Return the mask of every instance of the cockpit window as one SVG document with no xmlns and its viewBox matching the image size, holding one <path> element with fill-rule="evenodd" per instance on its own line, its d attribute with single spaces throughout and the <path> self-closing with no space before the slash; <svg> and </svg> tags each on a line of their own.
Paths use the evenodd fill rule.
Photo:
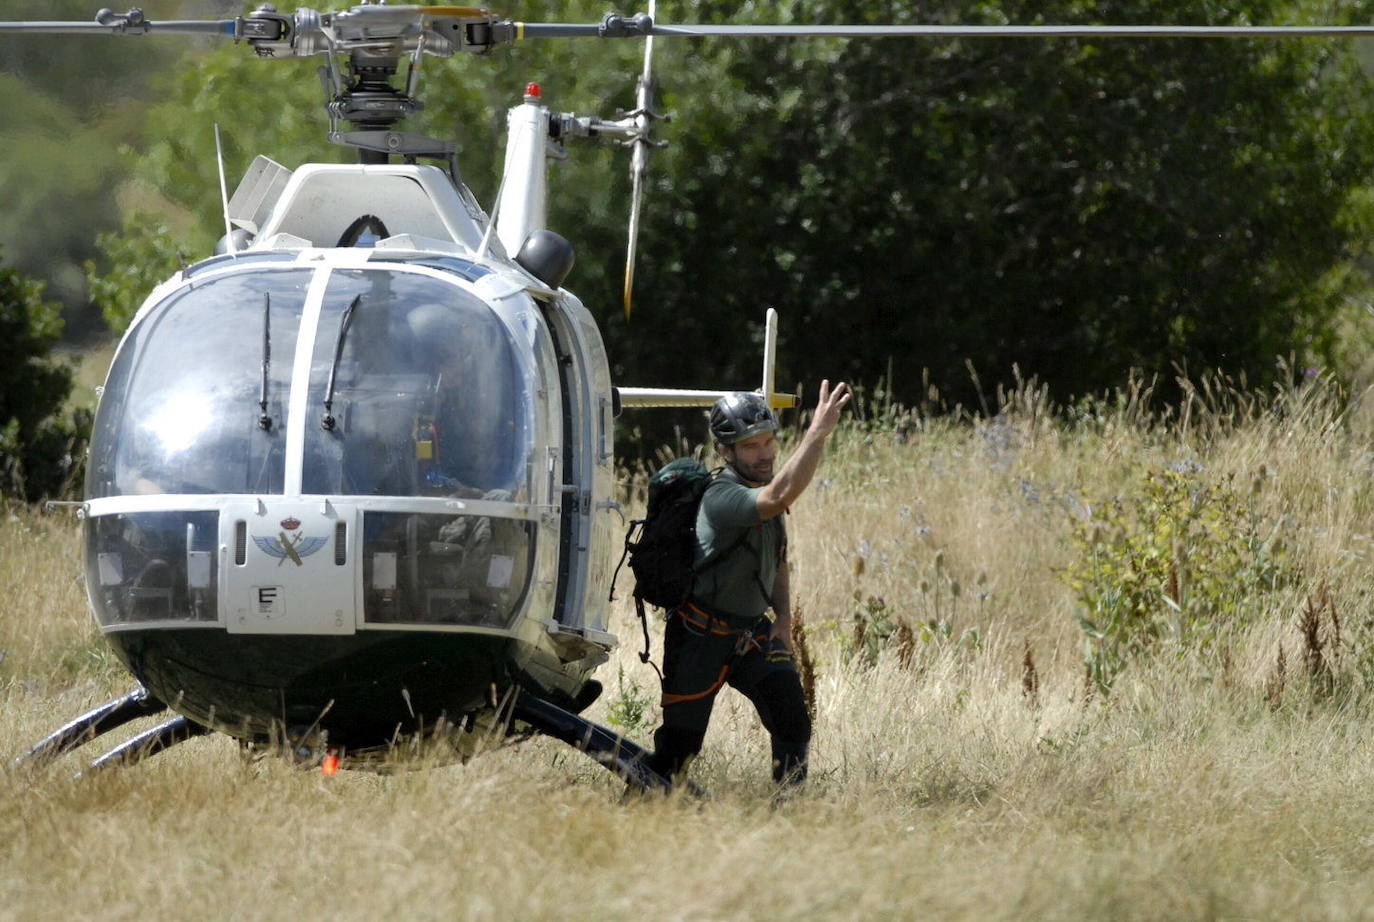
<svg viewBox="0 0 1374 922">
<path fill-rule="evenodd" d="M 309 411 L 315 418 L 307 423 L 302 490 L 308 494 L 418 496 L 450 496 L 517 502 L 528 498 L 533 422 L 531 358 L 515 347 L 506 326 L 485 303 L 452 284 L 421 274 L 382 269 L 334 270 L 325 295 L 311 369 Z"/>
<path fill-rule="evenodd" d="M 112 367 L 97 416 L 88 472 L 87 495 L 93 498 L 135 494 L 281 493 L 283 489 L 287 414 L 294 352 L 311 271 L 296 269 L 277 271 L 260 268 L 181 288 L 157 306 L 127 336 Z"/>
<path fill-rule="evenodd" d="M 272 262 L 287 263 L 296 261 L 298 254 L 292 251 L 255 251 L 215 256 L 201 261 L 189 267 L 186 271 L 187 277 L 195 277 L 214 270 L 243 266 L 253 263 L 268 263 Z"/>
<path fill-rule="evenodd" d="M 468 281 L 476 281 L 484 276 L 491 274 L 490 270 L 476 263 L 456 257 L 447 256 L 435 257 L 429 257 L 406 259 L 400 261 L 424 266 L 453 274 Z"/>
</svg>

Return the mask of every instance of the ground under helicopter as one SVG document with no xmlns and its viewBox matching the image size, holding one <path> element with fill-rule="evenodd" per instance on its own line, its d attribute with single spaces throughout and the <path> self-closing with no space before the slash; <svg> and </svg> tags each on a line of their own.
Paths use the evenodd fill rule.
<svg viewBox="0 0 1374 922">
<path fill-rule="evenodd" d="M 0 23 L 0 32 L 221 35 L 265 57 L 320 56 L 333 142 L 357 148 L 358 164 L 286 167 L 259 156 L 231 196 L 222 188 L 225 234 L 217 254 L 187 267 L 151 292 L 118 347 L 97 412 L 82 512 L 88 596 L 96 621 L 140 687 L 62 727 L 19 758 L 45 762 L 132 720 L 170 710 L 177 715 L 97 759 L 96 766 L 137 759 L 204 733 L 220 732 L 254 743 L 277 739 L 329 766 L 362 762 L 403 735 L 436 733 L 463 755 L 490 731 L 543 732 L 578 747 L 640 788 L 668 785 L 643 765 L 639 746 L 579 716 L 601 691 L 592 674 L 617 641 L 607 625 L 608 588 L 623 526 L 614 495 L 613 417 L 625 406 L 703 406 L 720 392 L 616 387 L 593 315 L 562 284 L 574 260 L 571 244 L 545 227 L 547 149 L 576 137 L 608 137 L 632 147 L 634 186 L 626 277 L 629 304 L 640 193 L 654 121 L 650 56 L 655 36 L 1177 36 L 1374 34 L 1374 27 L 814 26 L 679 26 L 656 22 L 654 11 L 587 24 L 520 23 L 482 8 L 363 5 L 336 12 L 259 10 L 227 21 L 151 22 L 139 11 L 100 12 L 92 23 Z M 424 57 L 484 52 L 521 39 L 579 37 L 645 39 L 646 55 L 634 111 L 611 119 L 553 113 L 532 84 L 509 114 L 506 158 L 497 198 L 488 215 L 461 182 L 453 143 L 395 130 L 413 109 Z M 761 391 L 781 407 L 772 377 L 775 318 L 770 314 Z"/>
</svg>

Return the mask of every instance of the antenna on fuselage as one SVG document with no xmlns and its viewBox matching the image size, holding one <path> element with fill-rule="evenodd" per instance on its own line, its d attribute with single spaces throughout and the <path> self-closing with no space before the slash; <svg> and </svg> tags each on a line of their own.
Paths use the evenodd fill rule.
<svg viewBox="0 0 1374 922">
<path fill-rule="evenodd" d="M 220 127 L 215 122 L 214 133 L 219 182 L 222 202 L 222 210 L 225 227 L 225 244 L 230 257 L 236 257 L 236 249 L 230 215 L 229 199 L 227 189 L 221 140 Z"/>
</svg>

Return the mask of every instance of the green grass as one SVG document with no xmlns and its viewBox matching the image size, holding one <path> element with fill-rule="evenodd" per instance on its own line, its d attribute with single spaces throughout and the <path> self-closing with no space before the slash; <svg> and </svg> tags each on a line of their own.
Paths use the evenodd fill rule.
<svg viewBox="0 0 1374 922">
<path fill-rule="evenodd" d="M 804 795 L 772 803 L 765 740 L 747 703 L 725 692 L 694 775 L 712 797 L 622 800 L 623 784 L 561 744 L 536 740 L 470 761 L 384 777 L 347 771 L 331 779 L 272 760 L 246 762 L 228 739 L 196 740 L 135 768 L 74 782 L 72 758 L 44 772 L 10 771 L 0 792 L 0 918 L 435 919 L 965 919 L 1360 918 L 1374 913 L 1374 729 L 1367 688 L 1374 656 L 1368 577 L 1374 533 L 1370 414 L 1362 402 L 1343 403 L 1322 383 L 1260 399 L 1219 388 L 1164 420 L 1126 398 L 1053 415 L 1033 387 L 1005 398 L 997 419 L 963 423 L 891 412 L 838 434 L 818 480 L 791 514 L 795 589 L 815 666 L 817 716 L 812 779 Z M 1236 616 L 1202 644 L 1161 634 L 1132 653 L 1106 693 L 1085 681 L 1081 594 L 1066 583 L 1084 556 L 1137 544 L 1080 544 L 1108 500 L 1147 497 L 1148 476 L 1171 469 L 1208 483 L 1231 479 L 1244 514 L 1283 525 L 1292 580 L 1281 588 L 1249 582 Z M 85 613 L 76 522 L 15 509 L 0 511 L 0 759 L 7 759 L 66 719 L 127 686 Z M 624 605 L 614 613 L 623 645 L 599 674 L 609 690 L 590 715 L 655 725 L 657 705 L 637 710 L 656 678 L 637 661 L 637 629 Z M 1195 530 L 1174 543 L 1140 530 L 1167 560 L 1151 572 L 1167 583 L 1170 564 L 1232 558 L 1201 553 L 1209 535 Z M 1140 590 L 1141 605 L 1190 604 L 1186 590 Z M 1319 612 L 1320 661 L 1300 626 L 1307 612 Z M 1218 605 L 1225 573 L 1191 583 Z"/>
</svg>

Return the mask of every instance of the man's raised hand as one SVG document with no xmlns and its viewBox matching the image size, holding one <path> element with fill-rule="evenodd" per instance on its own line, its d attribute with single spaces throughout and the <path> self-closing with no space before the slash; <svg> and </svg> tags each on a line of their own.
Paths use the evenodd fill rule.
<svg viewBox="0 0 1374 922">
<path fill-rule="evenodd" d="M 852 393 L 844 382 L 838 383 L 832 392 L 828 379 L 821 381 L 817 405 L 809 429 L 819 435 L 828 435 L 838 423 L 843 409 L 852 398 Z"/>
</svg>

